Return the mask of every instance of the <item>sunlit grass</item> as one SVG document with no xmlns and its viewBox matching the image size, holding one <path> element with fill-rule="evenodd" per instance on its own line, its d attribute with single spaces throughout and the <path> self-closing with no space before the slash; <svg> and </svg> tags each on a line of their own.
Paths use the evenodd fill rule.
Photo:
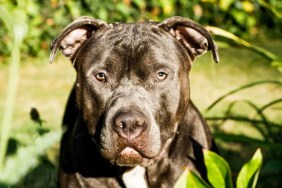
<svg viewBox="0 0 282 188">
<path fill-rule="evenodd" d="M 23 63 L 20 69 L 19 78 L 20 76 L 19 86 L 15 104 L 14 123 L 12 127 L 16 129 L 18 128 L 25 129 L 24 125 L 31 124 L 30 114 L 29 114 L 32 107 L 37 108 L 40 114 L 42 119 L 46 122 L 42 125 L 52 129 L 56 129 L 60 128 L 60 124 L 61 122 L 65 104 L 71 87 L 72 87 L 75 77 L 74 70 L 70 63 L 66 60 L 60 60 L 53 64 L 49 64 L 47 58 L 38 61 L 40 60 L 28 59 L 25 60 L 28 61 Z M 1 64 L 0 76 L 1 82 L 4 84 L 1 84 L 1 91 L 5 91 L 6 81 L 5 82 L 8 67 Z M 2 108 L 4 101 L 5 92 L 1 92 L 0 105 Z"/>
<path fill-rule="evenodd" d="M 212 111 L 208 113 L 205 113 L 206 108 L 219 97 L 226 93 L 243 85 L 253 82 L 267 80 L 282 81 L 282 73 L 270 66 L 268 62 L 265 59 L 258 55 L 246 50 L 238 48 L 234 48 L 230 49 L 220 49 L 221 62 L 218 64 L 213 63 L 209 55 L 206 55 L 198 59 L 192 69 L 190 81 L 191 85 L 191 97 L 194 102 L 205 115 L 214 115 L 223 112 L 226 108 L 224 101 Z M 237 93 L 226 98 L 226 102 L 237 100 L 250 100 L 259 105 L 263 105 L 276 98 L 281 98 L 281 89 L 274 85 L 264 85 L 250 88 Z M 281 118 L 278 113 L 278 108 L 273 110 L 274 113 L 268 113 L 275 119 Z M 247 113 L 250 109 L 243 107 L 240 109 L 241 113 Z M 240 108 L 239 104 L 238 108 Z"/>
</svg>

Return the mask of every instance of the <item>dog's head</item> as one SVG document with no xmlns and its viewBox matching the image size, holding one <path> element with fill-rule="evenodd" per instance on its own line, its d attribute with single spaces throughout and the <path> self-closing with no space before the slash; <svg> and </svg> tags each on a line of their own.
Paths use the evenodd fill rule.
<svg viewBox="0 0 282 188">
<path fill-rule="evenodd" d="M 83 118 L 103 157 L 115 164 L 122 166 L 149 165 L 162 158 L 174 137 L 177 129 L 187 111 L 189 100 L 189 79 L 188 74 L 194 58 L 211 49 L 215 61 L 218 61 L 217 49 L 209 33 L 200 25 L 186 18 L 178 17 L 173 17 L 161 23 L 152 22 L 129 24 L 108 24 L 102 21 L 87 17 L 81 17 L 65 28 L 56 40 L 52 43 L 50 61 L 53 61 L 59 48 L 65 56 L 70 58 L 77 72 L 76 85 L 77 103 Z"/>
</svg>

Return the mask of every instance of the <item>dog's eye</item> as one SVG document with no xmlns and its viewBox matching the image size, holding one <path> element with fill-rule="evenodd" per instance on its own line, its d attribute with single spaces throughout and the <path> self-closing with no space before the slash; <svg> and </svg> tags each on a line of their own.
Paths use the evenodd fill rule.
<svg viewBox="0 0 282 188">
<path fill-rule="evenodd" d="M 158 81 L 162 81 L 166 79 L 167 75 L 167 73 L 160 71 L 162 72 L 158 72 L 156 76 L 156 80 Z"/>
<path fill-rule="evenodd" d="M 101 82 L 105 82 L 106 81 L 106 77 L 105 73 L 99 72 L 101 73 L 96 74 L 95 76 L 97 80 Z"/>
</svg>

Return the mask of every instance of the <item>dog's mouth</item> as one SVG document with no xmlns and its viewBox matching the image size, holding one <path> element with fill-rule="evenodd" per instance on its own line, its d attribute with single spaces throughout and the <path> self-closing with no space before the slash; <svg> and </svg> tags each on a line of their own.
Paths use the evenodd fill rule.
<svg viewBox="0 0 282 188">
<path fill-rule="evenodd" d="M 135 166 L 141 163 L 142 163 L 143 157 L 141 154 L 141 153 L 130 147 L 127 147 L 121 151 L 118 156 L 115 162 L 116 162 L 117 165 L 122 166 Z"/>
<path fill-rule="evenodd" d="M 168 150 L 169 145 L 170 145 L 173 140 L 174 135 L 173 137 L 169 138 L 166 142 L 162 149 L 158 155 L 154 157 L 148 157 L 143 155 L 142 152 L 139 151 L 129 146 L 125 147 L 118 155 L 114 163 L 119 166 L 123 166 L 132 167 L 139 165 L 144 167 L 149 166 L 162 159 Z"/>
</svg>

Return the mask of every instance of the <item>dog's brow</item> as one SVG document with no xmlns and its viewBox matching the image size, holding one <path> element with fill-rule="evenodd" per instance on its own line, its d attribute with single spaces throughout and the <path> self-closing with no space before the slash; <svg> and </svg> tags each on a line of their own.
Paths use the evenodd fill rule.
<svg viewBox="0 0 282 188">
<path fill-rule="evenodd" d="M 88 77 L 90 77 L 94 70 L 97 69 L 98 66 L 94 64 L 93 63 L 87 72 L 86 75 Z"/>
<path fill-rule="evenodd" d="M 153 61 L 154 63 L 152 65 L 155 71 L 156 70 L 163 68 L 167 68 L 173 71 L 175 71 L 175 66 L 174 61 L 170 58 L 172 57 L 163 56 L 163 54 L 154 54 L 150 57 L 150 61 Z"/>
<path fill-rule="evenodd" d="M 163 63 L 159 62 L 161 63 L 155 63 L 154 66 L 154 70 L 156 71 L 162 69 L 168 69 L 173 72 L 175 71 L 175 68 L 173 66 Z"/>
</svg>

